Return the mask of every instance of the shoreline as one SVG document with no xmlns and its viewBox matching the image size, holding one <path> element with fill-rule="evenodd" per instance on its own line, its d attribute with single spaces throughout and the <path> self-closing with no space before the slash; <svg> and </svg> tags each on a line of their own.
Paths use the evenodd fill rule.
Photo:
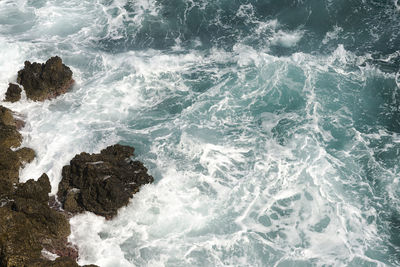
<svg viewBox="0 0 400 267">
<path fill-rule="evenodd" d="M 71 160 L 69 165 L 64 166 L 61 174 L 62 178 L 56 194 L 49 196 L 51 189 L 49 177 L 44 173 L 37 180 L 29 179 L 25 183 L 20 182 L 20 170 L 27 164 L 33 161 L 36 156 L 34 149 L 21 146 L 23 139 L 19 132 L 25 125 L 22 116 L 5 107 L 0 104 L 0 151 L 4 154 L 0 158 L 0 216 L 0 261 L 0 265 L 8 267 L 17 266 L 78 266 L 77 261 L 79 256 L 77 247 L 68 242 L 67 238 L 71 232 L 71 227 L 69 221 L 75 214 L 90 211 L 111 220 L 118 212 L 120 208 L 127 205 L 134 194 L 139 191 L 141 185 L 153 182 L 153 177 L 147 174 L 147 170 L 140 161 L 132 161 L 134 148 L 117 144 L 106 148 L 97 154 L 79 153 Z M 13 102 L 20 101 L 22 89 L 25 90 L 27 98 L 36 101 L 41 101 L 54 98 L 69 91 L 74 82 L 71 71 L 58 56 L 50 58 L 45 64 L 25 62 L 25 68 L 19 71 L 17 79 L 18 84 L 10 83 L 4 101 Z M 94 196 L 92 192 L 100 192 Z M 95 265 L 83 265 L 94 267 Z"/>
</svg>

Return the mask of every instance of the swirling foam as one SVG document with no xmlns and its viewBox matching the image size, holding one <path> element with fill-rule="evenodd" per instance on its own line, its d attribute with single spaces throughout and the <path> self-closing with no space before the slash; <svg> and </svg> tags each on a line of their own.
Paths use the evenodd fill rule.
<svg viewBox="0 0 400 267">
<path fill-rule="evenodd" d="M 43 61 L 51 55 L 58 54 L 72 67 L 77 83 L 71 92 L 51 101 L 36 103 L 25 99 L 17 103 L 1 103 L 26 116 L 27 125 L 22 131 L 25 145 L 35 149 L 38 157 L 21 171 L 21 179 L 38 178 L 43 171 L 50 176 L 53 195 L 57 190 L 61 169 L 76 154 L 82 151 L 95 152 L 115 142 L 134 145 L 138 156 L 157 180 L 154 184 L 145 186 L 113 220 L 108 221 L 88 213 L 71 218 L 72 233 L 69 239 L 80 248 L 80 264 L 93 263 L 103 266 L 307 266 L 311 265 L 382 266 L 399 264 L 396 216 L 399 211 L 398 169 L 399 129 L 396 108 L 399 86 L 398 71 L 382 71 L 375 63 L 375 55 L 354 53 L 347 49 L 344 26 L 333 27 L 320 36 L 320 46 L 329 48 L 326 54 L 312 54 L 300 49 L 309 38 L 311 29 L 284 25 L 284 15 L 262 17 L 256 3 L 241 5 L 232 3 L 232 14 L 223 13 L 225 1 L 176 1 L 177 8 L 183 7 L 183 20 L 174 20 L 167 2 L 144 1 L 73 1 L 67 6 L 57 1 L 2 1 L 0 7 L 2 28 L 0 32 L 0 93 L 4 93 L 8 82 L 15 81 L 15 74 L 26 59 Z M 166 39 L 174 37 L 172 46 L 165 45 L 162 49 L 148 49 L 130 44 L 154 25 L 171 26 Z M 198 31 L 205 28 L 222 33 L 220 43 L 213 43 L 202 35 L 195 36 L 189 45 L 185 43 L 192 32 L 185 28 L 190 21 Z M 209 26 L 197 25 L 190 19 L 200 11 L 217 13 Z M 395 61 L 399 54 L 392 53 L 378 60 Z M 239 37 L 230 46 L 225 35 Z M 240 30 L 244 24 L 254 31 Z M 8 11 L 19 19 L 4 16 Z M 295 1 L 294 6 L 301 7 L 302 1 Z M 183 34 L 176 38 L 176 30 Z M 151 39 L 155 32 L 148 32 Z"/>
</svg>

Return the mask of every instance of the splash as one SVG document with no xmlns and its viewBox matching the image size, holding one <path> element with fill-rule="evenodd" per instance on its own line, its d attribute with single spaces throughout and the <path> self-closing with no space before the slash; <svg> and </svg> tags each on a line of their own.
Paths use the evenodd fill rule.
<svg viewBox="0 0 400 267">
<path fill-rule="evenodd" d="M 71 218 L 72 233 L 70 239 L 80 250 L 80 264 L 93 263 L 104 266 L 399 266 L 399 173 L 398 160 L 400 148 L 398 43 L 397 1 L 370 1 L 359 3 L 340 1 L 220 1 L 70 1 L 68 5 L 58 1 L 21 1 L 0 1 L 0 93 L 4 93 L 7 85 L 26 60 L 41 61 L 56 53 L 72 68 L 77 84 L 70 93 L 51 101 L 37 103 L 24 99 L 18 103 L 2 103 L 26 116 L 27 125 L 22 131 L 24 144 L 36 150 L 38 158 L 22 170 L 21 177 L 25 180 L 47 173 L 51 179 L 52 193 L 56 193 L 62 168 L 74 155 L 83 151 L 92 153 L 116 142 L 135 146 L 137 155 L 157 181 L 153 184 L 145 186 L 113 220 L 107 221 L 88 213 Z"/>
</svg>

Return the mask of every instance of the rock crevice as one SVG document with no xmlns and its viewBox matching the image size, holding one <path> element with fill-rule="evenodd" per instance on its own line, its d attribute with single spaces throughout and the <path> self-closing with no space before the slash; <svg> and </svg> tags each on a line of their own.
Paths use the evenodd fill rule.
<svg viewBox="0 0 400 267">
<path fill-rule="evenodd" d="M 148 174 L 145 166 L 139 161 L 131 160 L 135 148 L 117 144 L 106 148 L 97 154 L 80 153 L 71 160 L 69 165 L 64 166 L 57 196 L 62 205 L 64 212 L 60 209 L 54 197 L 49 198 L 51 188 L 48 176 L 44 174 L 36 181 L 31 179 L 24 183 L 19 183 L 19 170 L 25 164 L 34 160 L 35 152 L 29 148 L 19 148 L 23 138 L 18 131 L 24 124 L 21 120 L 15 119 L 12 111 L 0 105 L 0 266 L 11 267 L 29 266 L 34 267 L 52 266 L 56 267 L 79 266 L 76 262 L 78 255 L 77 249 L 67 242 L 67 238 L 70 233 L 69 215 L 85 211 L 89 211 L 107 218 L 111 218 L 117 214 L 119 208 L 128 204 L 134 193 L 138 192 L 141 186 L 153 182 L 153 177 Z M 21 85 L 26 93 L 27 98 L 36 101 L 41 101 L 55 97 L 66 92 L 73 85 L 72 72 L 69 67 L 65 66 L 60 58 L 56 56 L 51 58 L 44 63 L 31 63 L 26 60 L 24 69 L 18 71 L 17 84 L 10 83 L 4 101 L 15 102 L 21 99 Z M 46 253 L 58 255 L 57 259 L 53 261 L 46 258 Z"/>
</svg>

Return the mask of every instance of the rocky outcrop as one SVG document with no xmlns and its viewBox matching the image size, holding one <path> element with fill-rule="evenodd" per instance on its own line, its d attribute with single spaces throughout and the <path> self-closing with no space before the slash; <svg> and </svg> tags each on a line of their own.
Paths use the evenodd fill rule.
<svg viewBox="0 0 400 267">
<path fill-rule="evenodd" d="M 49 260 L 45 259 L 42 255 L 43 249 L 55 254 L 62 248 L 63 251 L 71 251 L 69 256 L 71 261 L 75 263 L 75 258 L 70 256 L 77 256 L 76 250 L 67 247 L 67 237 L 70 233 L 70 228 L 69 223 L 65 215 L 50 208 L 48 204 L 51 188 L 49 180 L 46 174 L 43 174 L 37 181 L 29 180 L 25 183 L 20 183 L 14 184 L 0 175 L 0 266 L 53 266 Z"/>
<path fill-rule="evenodd" d="M 0 179 L 3 179 L 12 183 L 17 183 L 19 179 L 19 170 L 23 165 L 23 164 L 31 162 L 35 158 L 35 153 L 32 149 L 28 148 L 21 148 L 17 150 L 13 150 L 10 148 L 15 148 L 20 146 L 22 139 L 22 137 L 18 131 L 17 128 L 20 122 L 14 119 L 12 111 L 0 105 Z"/>
<path fill-rule="evenodd" d="M 1 106 L 0 107 L 0 124 L 5 125 L 12 126 L 16 126 L 16 123 L 13 114 L 11 110 L 5 107 Z"/>
<path fill-rule="evenodd" d="M 51 252 L 57 247 L 59 243 L 67 244 L 67 237 L 70 233 L 70 228 L 66 217 L 62 214 L 53 210 L 48 206 L 49 194 L 51 190 L 50 183 L 47 175 L 43 174 L 37 181 L 29 180 L 25 183 L 17 184 L 16 188 L 13 187 L 12 190 L 2 196 L 4 200 L 3 205 L 0 209 L 0 257 L 2 266 L 23 266 L 28 265 L 32 261 L 37 261 L 42 258 L 42 249 L 44 248 Z"/>
<path fill-rule="evenodd" d="M 90 211 L 96 214 L 110 218 L 116 214 L 119 208 L 128 204 L 129 200 L 139 189 L 143 185 L 153 182 L 153 177 L 147 174 L 147 170 L 141 162 L 130 159 L 134 152 L 134 148 L 117 144 L 104 149 L 98 154 L 94 154 L 82 153 L 76 156 L 70 161 L 70 165 L 64 166 L 62 173 L 62 179 L 59 185 L 58 198 L 61 202 L 65 210 L 72 213 L 76 213 L 84 211 Z"/>
<path fill-rule="evenodd" d="M 22 89 L 16 84 L 9 83 L 9 86 L 6 92 L 5 99 L 5 101 L 12 102 L 16 102 L 20 100 L 21 96 Z"/>
<path fill-rule="evenodd" d="M 21 148 L 15 151 L 9 148 L 19 146 L 22 139 L 16 128 L 21 123 L 14 119 L 11 110 L 0 106 L 0 266 L 8 267 L 35 266 L 39 267 L 50 266 L 58 267 L 67 266 L 77 266 L 76 259 L 78 255 L 77 250 L 67 243 L 67 237 L 70 233 L 70 226 L 66 214 L 57 211 L 49 207 L 49 194 L 51 190 L 50 181 L 45 173 L 37 181 L 29 180 L 25 183 L 19 183 L 19 169 L 24 163 L 32 161 L 36 155 L 31 148 Z M 42 253 L 43 250 L 61 256 L 54 261 L 46 259 Z"/>
<path fill-rule="evenodd" d="M 46 63 L 32 63 L 26 60 L 24 68 L 18 72 L 17 82 L 22 86 L 26 93 L 27 98 L 37 101 L 41 101 L 53 98 L 66 92 L 71 87 L 74 82 L 70 68 L 63 64 L 61 58 L 57 56 L 55 56 L 46 61 Z"/>
</svg>

